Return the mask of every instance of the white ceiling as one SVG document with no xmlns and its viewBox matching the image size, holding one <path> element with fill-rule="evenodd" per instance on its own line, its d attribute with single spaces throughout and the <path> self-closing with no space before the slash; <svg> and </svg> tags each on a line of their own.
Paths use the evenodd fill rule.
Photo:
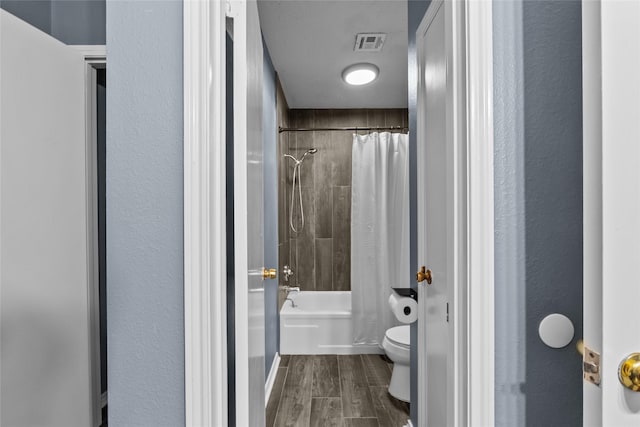
<svg viewBox="0 0 640 427">
<path fill-rule="evenodd" d="M 284 90 L 290 108 L 407 108 L 407 0 L 283 0 L 260 0 L 258 4 L 263 35 Z M 365 86 L 349 86 L 341 78 L 342 71 L 348 66 L 360 62 L 371 62 L 381 69 L 378 79 Z M 356 33 L 386 33 L 387 37 L 382 52 L 354 52 Z"/>
</svg>

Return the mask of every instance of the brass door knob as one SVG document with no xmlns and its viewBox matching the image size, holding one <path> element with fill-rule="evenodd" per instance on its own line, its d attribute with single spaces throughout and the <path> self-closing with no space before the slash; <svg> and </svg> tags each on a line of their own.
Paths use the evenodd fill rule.
<svg viewBox="0 0 640 427">
<path fill-rule="evenodd" d="M 425 268 L 425 266 L 422 266 L 420 270 L 416 275 L 417 282 L 419 283 L 425 281 L 430 285 L 432 282 L 432 277 L 431 270 Z"/>
<path fill-rule="evenodd" d="M 633 391 L 640 391 L 640 353 L 632 353 L 623 360 L 620 365 L 618 371 L 618 376 L 621 383 L 627 388 Z"/>
<path fill-rule="evenodd" d="M 277 275 L 277 270 L 275 269 L 271 269 L 263 268 L 263 272 L 262 276 L 263 280 L 272 279 L 276 279 Z"/>
</svg>

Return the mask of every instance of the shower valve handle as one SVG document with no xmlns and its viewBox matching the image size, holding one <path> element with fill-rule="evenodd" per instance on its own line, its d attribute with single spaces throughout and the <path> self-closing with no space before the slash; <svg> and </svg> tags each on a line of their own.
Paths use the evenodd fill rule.
<svg viewBox="0 0 640 427">
<path fill-rule="evenodd" d="M 291 276 L 294 274 L 292 270 L 288 265 L 284 265 L 283 269 L 283 273 L 285 281 L 288 281 L 290 276 Z"/>
</svg>

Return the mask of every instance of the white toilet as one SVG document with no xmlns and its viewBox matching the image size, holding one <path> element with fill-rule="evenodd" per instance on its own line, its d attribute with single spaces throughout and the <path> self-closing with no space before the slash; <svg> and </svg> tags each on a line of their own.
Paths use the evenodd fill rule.
<svg viewBox="0 0 640 427">
<path fill-rule="evenodd" d="M 388 356 L 394 363 L 392 375 L 388 391 L 395 398 L 405 402 L 410 402 L 410 325 L 403 325 L 388 329 L 383 340 L 382 346 Z"/>
</svg>

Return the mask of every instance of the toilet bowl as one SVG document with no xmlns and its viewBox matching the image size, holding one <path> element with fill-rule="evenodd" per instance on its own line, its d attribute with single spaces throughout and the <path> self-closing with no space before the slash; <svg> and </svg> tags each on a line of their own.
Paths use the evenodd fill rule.
<svg viewBox="0 0 640 427">
<path fill-rule="evenodd" d="M 410 325 L 404 325 L 391 328 L 386 331 L 382 346 L 388 356 L 394 363 L 393 371 L 388 390 L 391 395 L 397 399 L 406 402 L 410 402 Z"/>
</svg>

